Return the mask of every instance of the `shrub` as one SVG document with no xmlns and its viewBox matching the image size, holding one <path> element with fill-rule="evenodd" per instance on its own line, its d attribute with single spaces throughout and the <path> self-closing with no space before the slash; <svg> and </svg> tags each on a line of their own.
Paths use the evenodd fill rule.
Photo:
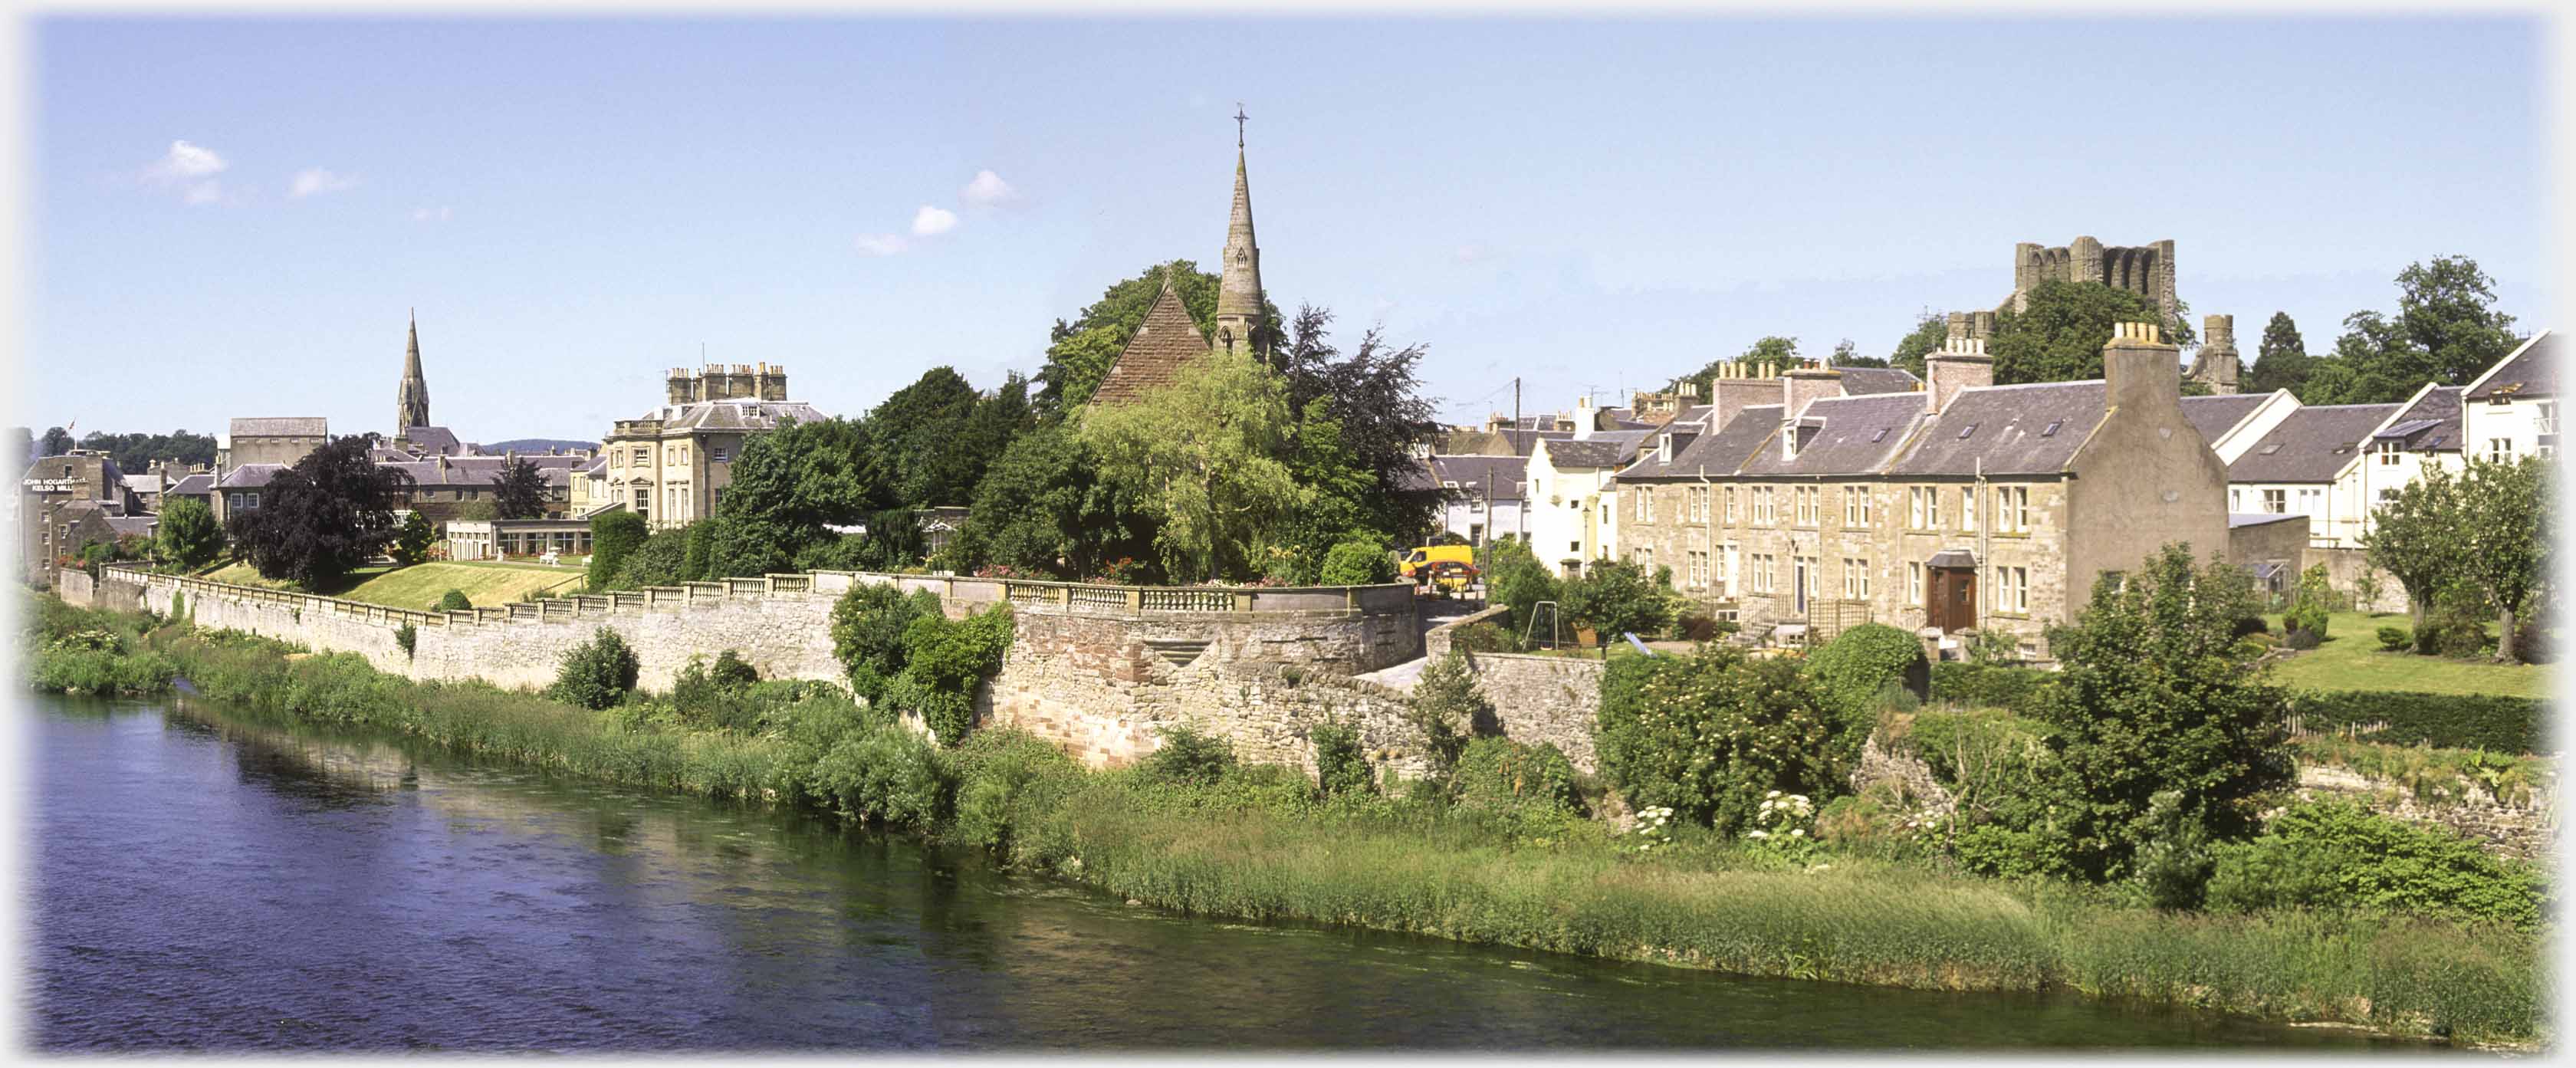
<svg viewBox="0 0 2576 1068">
<path fill-rule="evenodd" d="M 617 632 L 605 626 L 594 631 L 591 639 L 567 652 L 562 661 L 557 680 L 548 694 L 558 700 L 595 710 L 608 708 L 620 702 L 634 689 L 640 669 L 638 657 Z"/>
<path fill-rule="evenodd" d="M 2057 674 L 2039 669 L 1952 662 L 1931 664 L 1931 691 L 1934 699 L 1969 706 L 2003 708 L 2025 716 L 2033 714 L 2046 689 L 2056 681 Z"/>
<path fill-rule="evenodd" d="M 1655 583 L 1635 565 L 1624 561 L 1594 561 L 1581 577 L 1564 582 L 1560 595 L 1568 621 L 1576 626 L 1593 628 L 1605 644 L 1626 632 L 1652 636 L 1661 632 L 1671 623 L 1672 604 L 1666 588 Z"/>
<path fill-rule="evenodd" d="M 184 627 L 191 623 L 191 617 L 188 610 L 188 603 L 184 591 L 173 591 L 168 618 L 175 624 Z"/>
<path fill-rule="evenodd" d="M 1331 586 L 1366 585 L 1387 583 L 1395 580 L 1396 568 L 1386 547 L 1372 541 L 1351 540 L 1335 544 L 1324 557 L 1319 577 L 1320 584 Z"/>
<path fill-rule="evenodd" d="M 1328 722 L 1316 726 L 1309 731 L 1317 768 L 1319 789 L 1326 795 L 1357 794 L 1370 792 L 1373 784 L 1373 773 L 1363 751 L 1357 730 L 1347 724 Z"/>
<path fill-rule="evenodd" d="M 1843 719 L 1845 734 L 1857 742 L 1875 722 L 1882 696 L 1891 684 L 1903 688 L 1928 687 L 1928 665 L 1920 639 L 1905 631 L 1885 624 L 1870 623 L 1850 628 L 1806 658 L 1805 669 L 1826 702 Z"/>
<path fill-rule="evenodd" d="M 2305 730 L 2315 733 L 2382 722 L 2387 726 L 2369 735 L 2370 740 L 2391 744 L 2483 749 L 2520 753 L 2536 753 L 2545 737 L 2548 708 L 2543 700 L 2503 695 L 2436 694 L 2400 691 L 2313 691 L 2296 694 L 2292 705 Z"/>
<path fill-rule="evenodd" d="M 2435 915 L 2536 929 L 2541 919 L 2542 877 L 2533 865 L 2492 856 L 2476 843 L 2446 831 L 2424 828 L 2375 814 L 2355 803 L 2326 801 L 2296 803 L 2273 818 L 2257 839 L 2219 846 L 2207 893 L 2210 908 L 2228 911 L 2304 908 L 2352 909 L 2398 916 Z"/>
<path fill-rule="evenodd" d="M 1499 807 L 1534 804 L 1580 814 L 1582 806 L 1570 760 L 1552 744 L 1528 745 L 1502 737 L 1480 737 L 1469 742 L 1462 750 L 1452 780 L 1452 794 L 1463 804 Z"/>
<path fill-rule="evenodd" d="M 586 586 L 593 590 L 605 590 L 612 586 L 628 554 L 648 540 L 650 533 L 643 517 L 631 511 L 619 510 L 591 519 L 592 552 L 586 574 Z"/>
<path fill-rule="evenodd" d="M 943 744 L 954 745 L 962 741 L 973 725 L 973 698 L 982 681 L 999 671 L 1014 633 L 1013 618 L 1008 604 L 999 604 L 965 619 L 952 621 L 936 610 L 915 617 L 904 631 L 905 661 L 901 679 L 909 683 L 899 704 L 918 713 Z"/>
<path fill-rule="evenodd" d="M 1677 640 L 1704 642 L 1713 640 L 1734 630 L 1734 625 L 1705 614 L 1696 612 L 1685 612 L 1675 621 L 1674 634 Z"/>
<path fill-rule="evenodd" d="M 830 801 L 844 818 L 880 825 L 926 827 L 938 820 L 945 785 L 933 747 L 912 732 L 897 725 L 881 724 L 840 740 L 815 766 L 809 792 L 820 800 Z"/>
<path fill-rule="evenodd" d="M 2407 628 L 2395 626 L 2380 626 L 2375 633 L 2384 651 L 2403 652 L 2412 648 L 2413 636 Z"/>
<path fill-rule="evenodd" d="M 2240 638 L 2253 635 L 2269 633 L 2269 627 L 2261 615 L 2247 615 L 2236 620 L 2233 626 L 2232 636 Z"/>
<path fill-rule="evenodd" d="M 2207 830 L 2196 816 L 2185 809 L 2181 791 L 2164 790 L 2151 795 L 2145 821 L 2148 828 L 2138 848 L 2133 865 L 2147 900 L 2157 908 L 2172 910 L 2196 909 L 2201 905 L 2213 865 Z"/>
<path fill-rule="evenodd" d="M 954 787 L 954 818 L 948 835 L 951 840 L 1008 856 L 1012 849 L 1015 829 L 1034 821 L 1080 784 L 1081 768 L 1052 745 L 1018 730 L 978 731 L 960 746 L 943 752 Z"/>
<path fill-rule="evenodd" d="M 2489 640 L 2483 620 L 2469 607 L 2456 604 L 2447 604 L 2434 608 L 2414 631 L 2417 651 L 2422 654 L 2465 658 L 2481 655 Z"/>
<path fill-rule="evenodd" d="M 2329 584 L 2325 564 L 2316 564 L 2302 572 L 2290 603 L 2284 614 L 2284 630 L 2293 632 L 2301 630 L 2313 632 L 2320 641 L 2327 636 L 2328 615 L 2332 611 L 2336 598 Z"/>
<path fill-rule="evenodd" d="M 1836 755 L 1847 748 L 1836 719 L 1796 664 L 1786 659 L 1750 660 L 1739 650 L 1714 645 L 1688 657 L 1627 658 L 1610 661 L 1604 675 L 1595 737 L 1602 769 L 1632 805 L 1670 807 L 1681 817 L 1731 833 L 1747 825 L 1768 790 L 1819 797 L 1838 793 L 1845 768 Z"/>
<path fill-rule="evenodd" d="M 1434 777 L 1446 781 L 1471 735 L 1495 722 L 1495 711 L 1478 686 L 1468 655 L 1455 649 L 1447 656 L 1426 665 L 1418 679 L 1406 709 L 1406 720 L 1423 735 L 1424 754 Z"/>
<path fill-rule="evenodd" d="M 1479 622 L 1455 628 L 1451 633 L 1451 649 L 1472 653 L 1517 652 L 1518 642 L 1511 632 L 1492 622 Z"/>
<path fill-rule="evenodd" d="M 2514 633 L 2514 656 L 2518 662 L 2526 664 L 2541 664 L 2553 662 L 2554 657 L 2547 640 L 2548 632 L 2535 620 L 2525 619 L 2517 623 Z"/>
<path fill-rule="evenodd" d="M 2302 651 L 2316 649 L 2321 643 L 2320 631 L 2303 628 L 2290 630 L 2282 643 L 2288 649 Z"/>
<path fill-rule="evenodd" d="M 417 637 L 416 627 L 409 623 L 405 623 L 396 628 L 394 635 L 397 646 L 410 658 L 414 653 Z"/>
<path fill-rule="evenodd" d="M 436 607 L 438 611 L 471 611 L 474 607 L 468 597 L 460 589 L 450 589 L 443 594 Z"/>
<path fill-rule="evenodd" d="M 742 661 L 734 650 L 722 651 L 711 669 L 703 659 L 694 656 L 676 677 L 670 697 L 671 712 L 680 724 L 697 729 L 749 730 L 755 723 L 759 713 L 746 699 L 752 686 L 758 682 L 756 671 Z"/>
<path fill-rule="evenodd" d="M 903 670 L 907 660 L 906 632 L 916 617 L 941 614 L 937 595 L 925 589 L 908 596 L 891 583 L 858 583 L 835 603 L 830 626 L 835 656 L 848 673 L 857 695 L 872 703 L 882 699 L 885 683 Z"/>
<path fill-rule="evenodd" d="M 1203 734 L 1187 724 L 1177 724 L 1160 729 L 1161 745 L 1139 762 L 1140 771 L 1150 779 L 1172 783 L 1205 786 L 1215 785 L 1237 766 L 1237 759 L 1227 740 Z"/>
<path fill-rule="evenodd" d="M 1533 621 L 1533 607 L 1540 602 L 1561 600 L 1558 581 L 1547 566 L 1538 561 L 1524 542 L 1516 539 L 1502 539 L 1489 544 L 1480 553 L 1480 567 L 1487 585 L 1489 601 L 1510 608 L 1510 625 L 1514 634 L 1528 633 L 1534 638 L 1547 638 L 1547 630 L 1531 631 Z"/>
<path fill-rule="evenodd" d="M 710 679 L 718 686 L 737 689 L 746 688 L 759 681 L 758 672 L 733 649 L 726 649 L 720 653 L 709 672 Z"/>
</svg>

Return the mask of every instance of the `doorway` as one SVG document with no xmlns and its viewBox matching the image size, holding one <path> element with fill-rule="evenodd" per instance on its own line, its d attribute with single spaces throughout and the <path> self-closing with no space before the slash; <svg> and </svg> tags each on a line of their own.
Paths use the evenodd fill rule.
<svg viewBox="0 0 2576 1068">
<path fill-rule="evenodd" d="M 1973 567 L 1934 567 L 1929 568 L 1929 586 L 1927 601 L 1927 624 L 1945 633 L 1976 627 L 1977 606 L 1976 571 Z"/>
</svg>

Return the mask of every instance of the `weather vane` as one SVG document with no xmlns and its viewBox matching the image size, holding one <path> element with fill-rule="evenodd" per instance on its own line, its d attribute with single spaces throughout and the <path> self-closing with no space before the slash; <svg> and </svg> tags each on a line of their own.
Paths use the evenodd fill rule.
<svg viewBox="0 0 2576 1068">
<path fill-rule="evenodd" d="M 1238 149 L 1244 147 L 1244 124 L 1249 117 L 1244 114 L 1242 102 L 1238 102 L 1238 111 L 1234 117 L 1238 123 Z"/>
</svg>

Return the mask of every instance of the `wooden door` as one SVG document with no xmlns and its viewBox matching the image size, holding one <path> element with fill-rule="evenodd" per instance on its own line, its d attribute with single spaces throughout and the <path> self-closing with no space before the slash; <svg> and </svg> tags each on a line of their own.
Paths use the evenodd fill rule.
<svg viewBox="0 0 2576 1068">
<path fill-rule="evenodd" d="M 1976 574 L 1973 568 L 1931 567 L 1930 602 L 1927 613 L 1929 623 L 1945 633 L 1976 627 Z"/>
</svg>

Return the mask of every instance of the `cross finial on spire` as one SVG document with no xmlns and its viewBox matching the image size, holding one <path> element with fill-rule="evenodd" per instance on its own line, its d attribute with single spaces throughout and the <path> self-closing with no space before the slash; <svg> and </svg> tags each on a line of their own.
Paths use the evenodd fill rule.
<svg viewBox="0 0 2576 1068">
<path fill-rule="evenodd" d="M 1248 116 L 1244 114 L 1242 102 L 1238 102 L 1238 111 L 1234 117 L 1238 123 L 1238 149 L 1244 148 L 1244 123 L 1248 120 Z"/>
</svg>

